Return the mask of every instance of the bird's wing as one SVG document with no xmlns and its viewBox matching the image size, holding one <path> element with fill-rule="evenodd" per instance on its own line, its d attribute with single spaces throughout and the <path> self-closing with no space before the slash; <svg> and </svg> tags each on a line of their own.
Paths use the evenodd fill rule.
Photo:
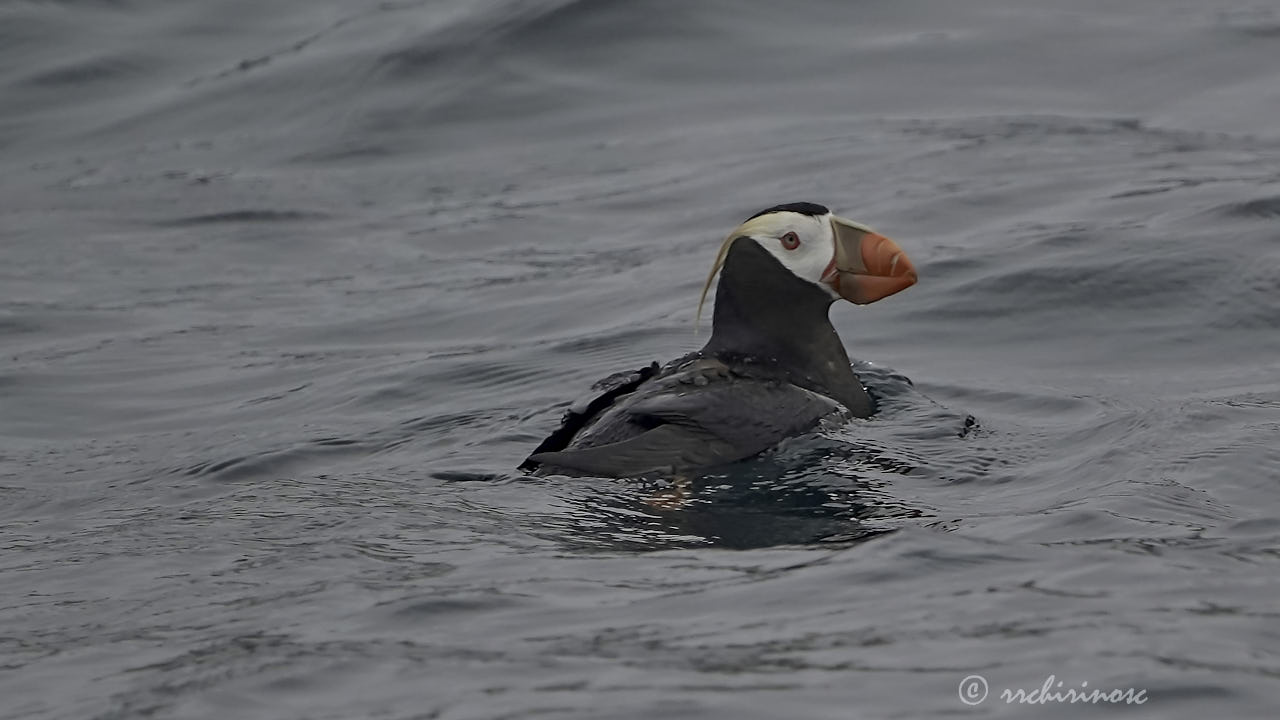
<svg viewBox="0 0 1280 720">
<path fill-rule="evenodd" d="M 533 457 L 539 454 L 563 450 L 580 430 L 613 404 L 617 398 L 633 392 L 661 369 L 655 361 L 648 366 L 635 371 L 616 373 L 594 383 L 590 394 L 571 405 L 562 418 L 561 425 L 549 435 L 518 468 L 527 472 L 537 468 L 539 462 Z"/>
<path fill-rule="evenodd" d="M 586 448 L 535 452 L 528 461 L 599 475 L 621 477 L 712 466 L 747 458 L 812 427 L 819 419 L 840 410 L 841 406 L 831 399 L 792 385 L 749 381 L 725 381 L 696 388 L 675 388 L 639 399 L 625 408 L 631 422 L 651 429 L 627 440 Z"/>
<path fill-rule="evenodd" d="M 587 448 L 536 453 L 530 456 L 529 462 L 606 477 L 632 477 L 658 472 L 671 472 L 682 468 L 707 466 L 727 462 L 734 454 L 734 446 L 703 430 L 671 424 L 664 424 L 622 441 Z"/>
</svg>

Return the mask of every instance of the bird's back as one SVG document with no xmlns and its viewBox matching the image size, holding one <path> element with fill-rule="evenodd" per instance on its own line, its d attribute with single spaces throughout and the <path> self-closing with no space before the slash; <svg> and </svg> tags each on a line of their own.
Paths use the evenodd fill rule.
<svg viewBox="0 0 1280 720">
<path fill-rule="evenodd" d="M 598 394 L 572 407 L 559 428 L 520 466 L 526 470 L 574 471 L 606 476 L 629 476 L 707 467 L 739 460 L 766 450 L 785 438 L 808 430 L 822 418 L 843 409 L 836 401 L 787 382 L 763 365 L 741 360 L 729 362 L 721 358 L 694 353 L 658 369 L 655 364 L 638 372 L 614 375 L 596 384 Z"/>
</svg>

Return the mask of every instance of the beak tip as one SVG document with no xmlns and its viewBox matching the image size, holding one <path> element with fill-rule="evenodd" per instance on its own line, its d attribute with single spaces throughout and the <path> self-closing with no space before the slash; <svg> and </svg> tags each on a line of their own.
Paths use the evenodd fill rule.
<svg viewBox="0 0 1280 720">
<path fill-rule="evenodd" d="M 918 283 L 918 271 L 901 247 L 889 238 L 845 220 L 837 218 L 832 221 L 835 237 L 835 253 L 828 271 L 835 282 L 829 282 L 840 296 L 853 303 L 862 305 L 872 303 L 906 289 Z M 825 273 L 822 281 L 829 281 Z"/>
</svg>

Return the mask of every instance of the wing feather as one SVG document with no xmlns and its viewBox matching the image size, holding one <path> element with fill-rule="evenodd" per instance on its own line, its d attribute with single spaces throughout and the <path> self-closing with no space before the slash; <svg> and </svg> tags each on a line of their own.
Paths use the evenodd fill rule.
<svg viewBox="0 0 1280 720">
<path fill-rule="evenodd" d="M 741 380 L 727 380 L 700 387 L 674 386 L 656 394 L 647 395 L 614 410 L 625 413 L 634 426 L 650 428 L 639 434 L 619 441 L 581 448 L 540 448 L 525 461 L 604 476 L 623 477 L 712 466 L 744 459 L 767 449 L 787 438 L 812 428 L 819 419 L 841 410 L 842 406 L 828 398 L 790 384 Z"/>
<path fill-rule="evenodd" d="M 633 392 L 659 372 L 659 363 L 653 362 L 648 366 L 632 372 L 615 373 L 595 383 L 591 389 L 599 395 L 588 396 L 573 404 L 564 414 L 560 426 L 549 435 L 517 469 L 528 472 L 537 468 L 539 462 L 534 457 L 543 453 L 564 450 L 580 430 L 613 405 L 618 398 Z"/>
</svg>

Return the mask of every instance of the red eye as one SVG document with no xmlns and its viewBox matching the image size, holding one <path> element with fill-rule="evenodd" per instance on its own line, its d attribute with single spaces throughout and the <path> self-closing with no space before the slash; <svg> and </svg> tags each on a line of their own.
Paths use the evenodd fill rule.
<svg viewBox="0 0 1280 720">
<path fill-rule="evenodd" d="M 788 250 L 794 250 L 800 246 L 800 240 L 795 232 L 788 232 L 780 238 L 782 246 Z"/>
</svg>

